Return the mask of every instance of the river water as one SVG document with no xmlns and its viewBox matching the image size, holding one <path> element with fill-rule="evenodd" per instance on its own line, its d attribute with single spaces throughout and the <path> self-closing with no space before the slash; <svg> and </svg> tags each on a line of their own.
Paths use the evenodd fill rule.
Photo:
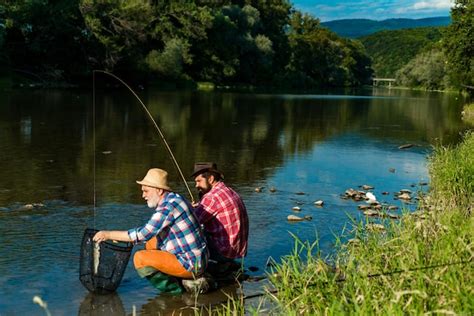
<svg viewBox="0 0 474 316">
<path fill-rule="evenodd" d="M 278 261 L 280 257 L 291 252 L 294 244 L 292 234 L 302 240 L 313 242 L 318 237 L 322 253 L 332 252 L 335 238 L 354 219 L 365 220 L 354 201 L 340 199 L 346 189 L 368 184 L 379 200 L 412 210 L 415 206 L 394 200 L 394 192 L 405 189 L 426 191 L 428 187 L 419 184 L 428 181 L 427 158 L 434 144 L 455 144 L 464 128 L 460 116 L 463 100 L 459 95 L 408 91 L 379 88 L 345 92 L 327 91 L 316 94 L 280 94 L 182 91 L 177 92 L 139 91 L 140 96 L 161 128 L 184 174 L 189 177 L 195 161 L 215 161 L 224 173 L 226 183 L 238 191 L 246 203 L 250 221 L 249 252 L 244 266 L 259 268 L 250 275 L 263 275 L 269 256 Z M 169 170 L 172 189 L 190 198 L 159 136 L 137 101 L 124 89 L 97 91 L 94 103 L 91 91 L 17 90 L 0 92 L 0 252 L 0 315 L 44 315 L 43 310 L 31 300 L 36 294 L 46 301 L 53 315 L 121 315 L 130 314 L 134 308 L 140 315 L 170 314 L 178 308 L 194 304 L 191 296 L 168 297 L 159 294 L 138 276 L 130 263 L 117 294 L 103 297 L 90 295 L 78 280 L 80 242 L 85 228 L 126 229 L 140 225 L 150 216 L 135 180 L 141 179 L 149 168 L 158 167 Z M 200 298 L 202 304 L 222 300 L 226 295 L 215 292 Z M 286 219 L 289 214 L 312 217 L 311 221 L 289 223 Z M 397 147 L 409 143 L 415 145 L 403 151 Z M 315 200 L 324 200 L 323 208 L 314 206 Z M 192 193 L 196 195 L 192 180 L 188 178 Z M 291 209 L 298 205 L 302 210 L 296 213 Z"/>
</svg>

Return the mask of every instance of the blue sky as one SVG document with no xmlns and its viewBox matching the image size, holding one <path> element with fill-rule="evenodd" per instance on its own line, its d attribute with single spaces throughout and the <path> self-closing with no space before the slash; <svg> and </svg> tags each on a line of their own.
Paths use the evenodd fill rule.
<svg viewBox="0 0 474 316">
<path fill-rule="evenodd" d="M 358 0 L 349 1 L 333 0 L 290 0 L 295 8 L 306 13 L 309 13 L 323 22 L 333 20 L 353 18 L 363 18 L 375 20 L 382 20 L 390 18 L 411 18 L 415 19 L 422 18 L 440 16 L 449 16 L 450 8 L 454 2 L 453 0 Z"/>
</svg>

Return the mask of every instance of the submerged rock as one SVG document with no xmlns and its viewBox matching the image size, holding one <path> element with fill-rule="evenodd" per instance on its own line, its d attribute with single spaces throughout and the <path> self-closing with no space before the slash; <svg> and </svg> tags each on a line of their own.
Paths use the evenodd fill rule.
<svg viewBox="0 0 474 316">
<path fill-rule="evenodd" d="M 395 173 L 396 169 L 394 168 L 389 168 L 388 170 L 390 171 L 388 172 Z"/>
</svg>

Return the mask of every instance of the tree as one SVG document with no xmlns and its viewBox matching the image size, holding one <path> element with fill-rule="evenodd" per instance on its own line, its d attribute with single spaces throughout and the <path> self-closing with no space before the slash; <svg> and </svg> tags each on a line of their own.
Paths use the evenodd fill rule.
<svg viewBox="0 0 474 316">
<path fill-rule="evenodd" d="M 85 72 L 88 64 L 86 52 L 87 46 L 87 37 L 84 24 L 78 6 L 78 0 L 58 0 L 54 1 L 40 0 L 3 0 L 3 9 L 5 17 L 5 21 L 0 29 L 4 27 L 4 46 L 10 62 L 15 68 L 33 73 L 40 74 L 43 78 L 51 80 L 63 80 Z"/>
<path fill-rule="evenodd" d="M 81 0 L 80 9 L 85 22 L 90 32 L 103 46 L 105 53 L 98 62 L 107 70 L 112 70 L 119 61 L 141 54 L 139 44 L 143 44 L 147 39 L 147 33 L 153 19 L 153 12 L 149 1 L 141 0 L 120 1 L 110 0 Z"/>
<path fill-rule="evenodd" d="M 470 0 L 456 0 L 454 5 L 451 10 L 451 15 L 452 23 L 448 28 L 444 37 L 444 43 L 445 53 L 451 80 L 456 86 L 466 88 L 467 86 L 474 87 L 474 1 Z M 474 89 L 470 89 L 470 93 L 474 93 Z"/>
<path fill-rule="evenodd" d="M 201 67 L 194 69 L 196 78 L 202 80 L 208 80 L 220 83 L 245 83 L 258 84 L 265 80 L 265 74 L 271 74 L 272 59 L 274 52 L 271 41 L 266 35 L 261 33 L 261 25 L 260 12 L 251 5 L 245 5 L 241 7 L 237 5 L 227 5 L 214 12 L 213 26 L 209 29 L 207 39 L 198 43 L 193 48 L 193 53 L 198 61 L 196 65 Z"/>
<path fill-rule="evenodd" d="M 447 68 L 444 62 L 445 58 L 443 51 L 437 47 L 421 53 L 411 60 L 402 68 L 398 71 L 396 76 L 397 82 L 404 86 L 413 87 L 421 87 L 429 90 L 444 89 L 449 86 L 447 78 Z"/>
<path fill-rule="evenodd" d="M 297 11 L 292 14 L 290 21 L 290 27 L 288 32 L 289 44 L 291 49 L 289 62 L 286 67 L 287 73 L 286 81 L 292 83 L 297 87 L 308 86 L 306 87 L 322 86 L 334 86 L 357 85 L 366 82 L 371 76 L 370 61 L 362 45 L 358 42 L 351 40 L 346 40 L 339 37 L 334 33 L 320 26 L 319 20 L 309 15 Z"/>
</svg>

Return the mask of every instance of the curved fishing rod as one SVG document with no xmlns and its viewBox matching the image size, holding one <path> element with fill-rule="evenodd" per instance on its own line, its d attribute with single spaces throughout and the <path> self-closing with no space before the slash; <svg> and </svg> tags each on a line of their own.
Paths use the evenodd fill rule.
<svg viewBox="0 0 474 316">
<path fill-rule="evenodd" d="M 114 78 L 124 85 L 137 99 L 146 113 L 153 123 L 170 155 L 183 181 L 190 196 L 193 205 L 195 201 L 191 191 L 181 170 L 176 160 L 172 151 L 165 138 L 163 133 L 156 122 L 146 106 L 132 88 L 120 78 L 112 73 L 102 70 L 93 70 L 94 84 L 95 89 L 95 73 L 102 73 L 110 76 Z"/>
</svg>

